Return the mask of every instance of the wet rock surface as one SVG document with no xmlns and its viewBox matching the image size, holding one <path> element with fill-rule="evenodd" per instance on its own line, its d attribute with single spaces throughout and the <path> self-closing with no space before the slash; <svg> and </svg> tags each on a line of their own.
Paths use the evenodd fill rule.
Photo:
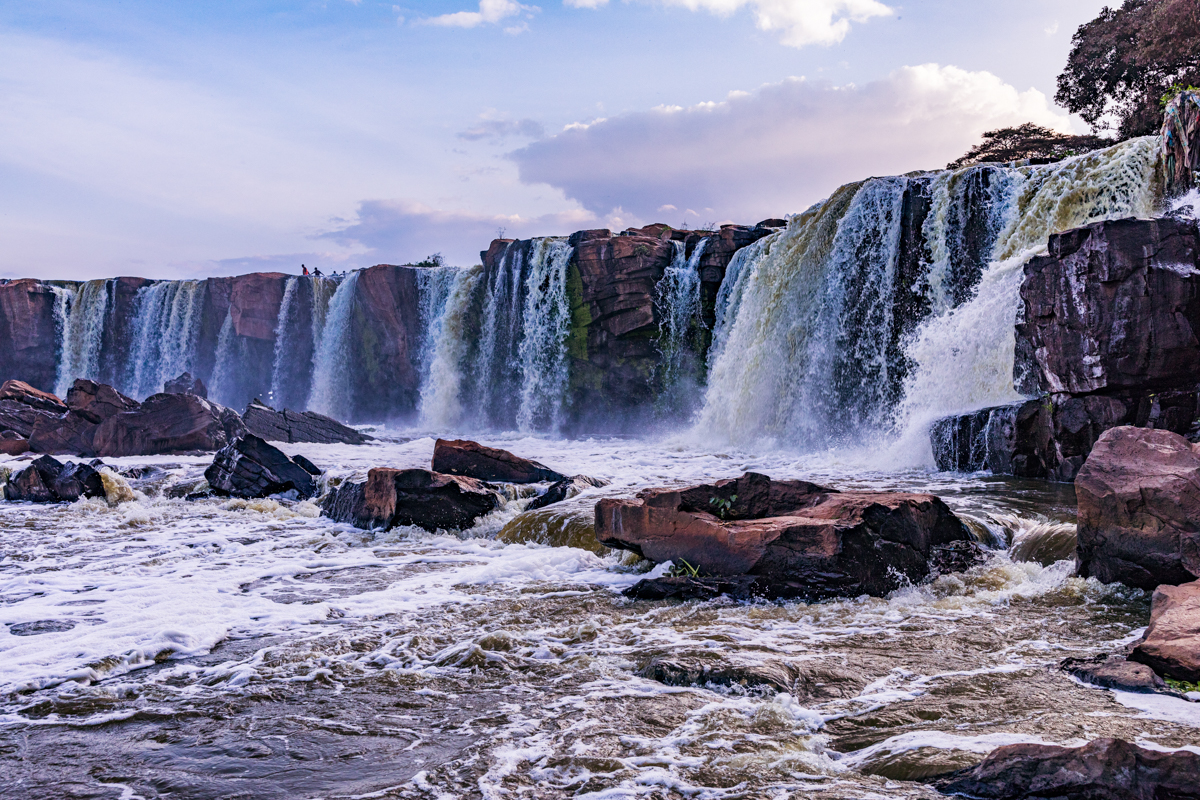
<svg viewBox="0 0 1200 800">
<path fill-rule="evenodd" d="M 252 434 L 247 434 L 217 452 L 213 462 L 205 472 L 205 477 L 213 491 L 218 494 L 244 498 L 258 498 L 294 490 L 300 497 L 309 498 L 317 493 L 317 485 L 311 472 L 311 462 L 298 463 L 259 437 Z"/>
<path fill-rule="evenodd" d="M 1022 800 L 1040 798 L 1060 800 L 1187 800 L 1200 797 L 1200 755 L 1188 751 L 1160 752 L 1115 739 L 1099 739 L 1079 748 L 1032 744 L 1018 744 L 997 748 L 978 766 L 950 779 L 939 780 L 936 784 L 944 793 L 993 800 Z"/>
<path fill-rule="evenodd" d="M 527 512 L 562 502 L 590 488 L 595 488 L 607 485 L 607 481 L 601 481 L 582 475 L 563 479 L 554 483 L 543 493 L 532 499 L 526 507 Z"/>
<path fill-rule="evenodd" d="M 14 474 L 4 488 L 5 499 L 15 502 L 73 502 L 81 497 L 105 497 L 105 490 L 99 473 L 89 465 L 75 462 L 60 462 L 50 456 L 41 456 L 25 468 Z"/>
<path fill-rule="evenodd" d="M 0 379 L 18 378 L 48 392 L 54 389 L 58 351 L 58 321 L 55 311 L 58 297 L 51 287 L 32 279 L 0 280 L 0 341 L 6 344 L 0 350 Z"/>
<path fill-rule="evenodd" d="M 236 412 L 191 394 L 171 394 L 161 393 L 150 396 L 136 409 L 114 415 L 100 424 L 95 433 L 94 450 L 97 455 L 110 457 L 219 450 L 238 438 L 246 430 Z"/>
<path fill-rule="evenodd" d="M 33 409 L 54 413 L 60 413 L 67 410 L 67 406 L 60 398 L 48 392 L 39 390 L 21 380 L 9 379 L 0 386 L 0 401 L 9 401 L 18 403 Z"/>
<path fill-rule="evenodd" d="M 1105 582 L 1117 581 L 1149 591 L 1162 584 L 1183 584 L 1200 577 L 1200 447 L 1173 433 L 1121 426 L 1102 435 L 1075 481 L 1078 504 L 1078 566 L 1081 576 L 1093 576 Z"/>
<path fill-rule="evenodd" d="M 1189 683 L 1200 683 L 1200 581 L 1178 586 L 1159 586 L 1153 594 L 1150 623 L 1143 638 L 1133 649 L 1129 658 L 1151 668 L 1160 675 Z"/>
<path fill-rule="evenodd" d="M 120 393 L 110 386 L 78 378 L 67 392 L 66 405 L 69 411 L 96 425 L 116 414 L 136 409 L 139 405 L 136 401 Z"/>
<path fill-rule="evenodd" d="M 641 491 L 635 500 L 602 499 L 596 506 L 597 539 L 604 545 L 633 551 L 655 562 L 683 559 L 705 576 L 753 575 L 754 591 L 770 597 L 823 597 L 885 594 L 905 581 L 919 581 L 928 575 L 931 548 L 970 538 L 966 529 L 941 500 L 931 495 L 897 493 L 839 492 L 802 481 L 774 481 L 763 475 L 749 472 L 740 478 L 680 490 L 656 489 Z"/>
<path fill-rule="evenodd" d="M 1161 677 L 1146 665 L 1133 662 L 1123 655 L 1100 655 L 1087 658 L 1068 658 L 1061 663 L 1059 668 L 1086 683 L 1103 688 L 1134 692 L 1158 692 L 1167 690 L 1166 684 Z"/>
<path fill-rule="evenodd" d="M 537 462 L 522 458 L 504 450 L 485 446 L 469 440 L 450 440 L 438 439 L 435 443 L 431 466 L 434 472 L 470 477 L 480 480 L 507 483 L 531 483 L 549 481 L 556 482 L 566 480 L 565 476 Z"/>
<path fill-rule="evenodd" d="M 189 372 L 185 372 L 177 377 L 168 381 L 164 385 L 163 392 L 170 394 L 192 394 L 207 399 L 208 393 L 206 386 L 200 379 L 195 377 Z"/>
<path fill-rule="evenodd" d="M 333 490 L 325 500 L 322 509 L 324 515 L 340 522 L 347 522 L 365 530 L 388 530 L 398 525 L 413 525 L 430 531 L 463 529 L 469 527 L 481 516 L 499 507 L 500 496 L 486 484 L 473 478 L 444 474 L 421 469 L 374 468 L 369 471 L 367 481 L 360 483 L 347 482 Z"/>
<path fill-rule="evenodd" d="M 291 443 L 325 443 L 363 444 L 373 438 L 326 416 L 310 411 L 299 412 L 286 409 L 278 411 L 256 400 L 247 407 L 242 419 L 249 432 L 269 441 L 277 441 Z"/>
</svg>

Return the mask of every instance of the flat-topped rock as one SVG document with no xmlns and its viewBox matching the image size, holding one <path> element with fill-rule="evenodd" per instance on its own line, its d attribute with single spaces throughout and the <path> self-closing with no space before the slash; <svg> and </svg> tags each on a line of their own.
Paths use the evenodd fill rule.
<svg viewBox="0 0 1200 800">
<path fill-rule="evenodd" d="M 1187 751 L 1164 752 L 1142 748 L 1128 742 L 1114 739 L 1098 739 L 1082 747 L 1075 748 L 1038 744 L 1017 744 L 997 748 L 975 767 L 934 782 L 943 793 L 995 800 L 1190 800 L 1200 797 L 1200 755 Z"/>
<path fill-rule="evenodd" d="M 1142 640 L 1135 646 L 1129 658 L 1149 667 L 1162 676 L 1192 683 L 1200 683 L 1200 580 L 1177 586 L 1160 585 L 1155 591 L 1152 599 L 1151 620 Z"/>
<path fill-rule="evenodd" d="M 1074 481 L 1078 503 L 1077 565 L 1080 575 L 1151 590 L 1162 584 L 1183 584 L 1200 577 L 1200 447 L 1169 431 L 1119 426 L 1103 433 Z"/>
<path fill-rule="evenodd" d="M 111 457 L 219 450 L 242 435 L 245 429 L 237 412 L 194 395 L 161 393 L 150 396 L 136 409 L 114 415 L 99 425 L 94 438 L 94 448 L 98 456 Z"/>
<path fill-rule="evenodd" d="M 293 459 L 254 434 L 246 434 L 216 453 L 213 463 L 205 470 L 205 477 L 215 494 L 245 498 L 257 498 L 294 490 L 300 497 L 309 498 L 316 494 L 317 486 L 313 473 L 320 474 L 311 463 L 299 457 Z"/>
<path fill-rule="evenodd" d="M 291 443 L 330 443 L 363 444 L 372 438 L 329 417 L 310 411 L 297 412 L 286 409 L 278 411 L 256 400 L 247 407 L 242 419 L 248 431 L 267 440 Z"/>
<path fill-rule="evenodd" d="M 374 468 L 369 471 L 367 481 L 362 483 L 344 483 L 328 495 L 323 505 L 323 514 L 337 521 L 349 523 L 366 530 L 386 530 L 399 525 L 413 525 L 430 531 L 445 530 L 459 530 L 471 527 L 479 517 L 499 507 L 501 501 L 499 495 L 485 483 L 472 478 L 445 474 L 419 469 Z"/>
<path fill-rule="evenodd" d="M 434 472 L 471 477 L 479 480 L 509 483 L 557 482 L 567 480 L 565 476 L 535 461 L 523 458 L 501 449 L 488 447 L 469 440 L 448 440 L 438 439 L 435 444 L 431 467 Z"/>
<path fill-rule="evenodd" d="M 597 539 L 606 546 L 634 551 L 655 562 L 685 561 L 705 576 L 753 576 L 748 593 L 772 597 L 820 598 L 838 596 L 883 595 L 907 581 L 918 582 L 930 574 L 930 556 L 935 547 L 970 539 L 967 529 L 939 498 L 926 494 L 871 492 L 840 492 L 803 481 L 774 481 L 764 475 L 748 472 L 740 478 L 681 489 L 650 489 L 639 493 L 636 499 L 602 499 L 596 506 Z"/>
</svg>

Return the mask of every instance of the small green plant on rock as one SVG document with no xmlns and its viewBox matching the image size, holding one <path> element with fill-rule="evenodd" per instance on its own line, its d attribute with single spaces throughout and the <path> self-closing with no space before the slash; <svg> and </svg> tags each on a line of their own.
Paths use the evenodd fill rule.
<svg viewBox="0 0 1200 800">
<path fill-rule="evenodd" d="M 699 568 L 692 565 L 683 558 L 673 560 L 672 568 L 666 572 L 667 577 L 677 577 L 700 578 Z"/>
<path fill-rule="evenodd" d="M 1190 682 L 1177 680 L 1170 678 L 1165 678 L 1166 684 L 1173 689 L 1183 693 L 1200 692 L 1200 682 Z"/>
<path fill-rule="evenodd" d="M 719 519 L 726 520 L 732 518 L 733 514 L 732 509 L 733 503 L 738 499 L 736 494 L 727 499 L 715 497 L 710 499 L 709 504 L 715 508 L 713 512 Z"/>
</svg>

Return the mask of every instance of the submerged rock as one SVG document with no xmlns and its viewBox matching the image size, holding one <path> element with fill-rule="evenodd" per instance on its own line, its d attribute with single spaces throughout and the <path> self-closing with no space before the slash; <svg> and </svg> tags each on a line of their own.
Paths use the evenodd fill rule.
<svg viewBox="0 0 1200 800">
<path fill-rule="evenodd" d="M 532 499 L 526 507 L 526 511 L 533 511 L 568 499 L 589 488 L 601 487 L 607 485 L 607 481 L 592 478 L 580 475 L 558 481 L 553 484 L 543 493 Z"/>
<path fill-rule="evenodd" d="M 215 494 L 245 498 L 260 498 L 294 489 L 301 497 L 308 498 L 316 494 L 317 486 L 310 471 L 311 462 L 298 463 L 259 437 L 252 434 L 246 434 L 217 453 L 212 464 L 205 470 L 205 478 Z"/>
<path fill-rule="evenodd" d="M 1133 662 L 1121 655 L 1102 655 L 1091 658 L 1069 658 L 1060 663 L 1060 669 L 1078 678 L 1083 682 L 1104 688 L 1146 693 L 1165 691 L 1166 685 L 1162 678 L 1146 665 Z"/>
<path fill-rule="evenodd" d="M 190 394 L 171 394 L 161 393 L 150 396 L 136 409 L 114 415 L 101 423 L 95 434 L 95 449 L 97 456 L 112 457 L 220 450 L 243 434 L 245 429 L 237 412 Z"/>
<path fill-rule="evenodd" d="M 624 595 L 633 599 L 644 600 L 711 600 L 723 595 L 739 598 L 752 597 L 756 578 L 752 576 L 732 576 L 723 578 L 680 576 L 668 576 L 666 577 L 642 579 L 624 591 Z"/>
<path fill-rule="evenodd" d="M 997 748 L 978 766 L 936 781 L 937 788 L 944 793 L 993 800 L 1019 800 L 1042 798 L 1060 800 L 1187 800 L 1200 797 L 1200 755 L 1187 751 L 1163 752 L 1145 749 L 1124 741 L 1113 739 L 1098 739 L 1080 748 L 1035 744 L 1017 744 Z"/>
<path fill-rule="evenodd" d="M 184 372 L 179 376 L 166 382 L 163 389 L 164 393 L 173 394 L 190 394 L 207 399 L 208 395 L 207 389 L 204 383 L 198 378 L 193 377 L 190 372 Z"/>
<path fill-rule="evenodd" d="M 1119 426 L 1103 434 L 1074 482 L 1078 501 L 1078 535 L 1077 560 L 1079 575 L 1151 590 L 1162 584 L 1186 584 L 1200 577 L 1200 447 L 1171 432 Z"/>
<path fill-rule="evenodd" d="M 418 469 L 372 468 L 365 483 L 344 483 L 329 494 L 323 504 L 322 514 L 340 522 L 347 522 L 365 530 L 386 530 L 399 525 L 412 525 L 431 531 L 444 530 L 459 530 L 471 527 L 477 519 L 500 506 L 500 497 L 491 487 L 479 480 Z"/>
<path fill-rule="evenodd" d="M 431 467 L 434 472 L 465 476 L 479 480 L 509 483 L 531 483 L 549 481 L 557 482 L 567 480 L 565 476 L 537 462 L 522 458 L 502 449 L 488 447 L 469 440 L 448 440 L 438 439 L 435 444 Z"/>
<path fill-rule="evenodd" d="M 928 494 L 840 492 L 803 481 L 774 481 L 764 475 L 747 472 L 742 478 L 682 489 L 651 489 L 640 492 L 635 500 L 602 499 L 596 506 L 597 537 L 601 544 L 633 551 L 655 562 L 685 560 L 704 576 L 753 576 L 750 592 L 770 597 L 820 598 L 866 594 L 880 596 L 906 582 L 919 582 L 930 573 L 930 557 L 933 547 L 970 539 L 968 530 L 940 499 Z"/>
<path fill-rule="evenodd" d="M 1159 586 L 1153 594 L 1150 623 L 1143 638 L 1134 648 L 1129 659 L 1151 667 L 1158 674 L 1177 680 L 1200 684 L 1200 581 L 1177 586 Z"/>
<path fill-rule="evenodd" d="M 101 475 L 88 464 L 70 462 L 62 463 L 47 455 L 35 460 L 27 467 L 14 475 L 4 487 L 5 499 L 15 502 L 73 502 L 81 497 L 106 497 Z"/>
<path fill-rule="evenodd" d="M 285 409 L 279 412 L 255 399 L 247 408 L 242 420 L 249 432 L 269 441 L 277 441 L 291 443 L 340 443 L 357 445 L 372 440 L 372 438 L 329 417 L 310 411 L 297 412 Z"/>
</svg>

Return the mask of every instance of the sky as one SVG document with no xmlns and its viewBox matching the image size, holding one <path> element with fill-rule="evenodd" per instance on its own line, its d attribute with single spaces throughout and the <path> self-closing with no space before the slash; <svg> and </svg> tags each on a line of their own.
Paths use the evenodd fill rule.
<svg viewBox="0 0 1200 800">
<path fill-rule="evenodd" d="M 208 0 L 204 2 L 9 0 L 0 9 L 0 276 L 76 280 L 123 275 L 183 278 L 318 266 L 327 271 L 420 260 L 436 251 L 450 264 L 473 265 L 492 238 L 566 234 L 585 228 L 621 229 L 657 222 L 693 228 L 796 214 L 851 180 L 942 167 L 976 143 L 984 130 L 1031 121 L 1070 133 L 1087 128 L 1052 101 L 1074 30 L 1105 5 L 1088 0 L 561 0 L 446 0 L 401 4 L 368 0 Z"/>
</svg>

